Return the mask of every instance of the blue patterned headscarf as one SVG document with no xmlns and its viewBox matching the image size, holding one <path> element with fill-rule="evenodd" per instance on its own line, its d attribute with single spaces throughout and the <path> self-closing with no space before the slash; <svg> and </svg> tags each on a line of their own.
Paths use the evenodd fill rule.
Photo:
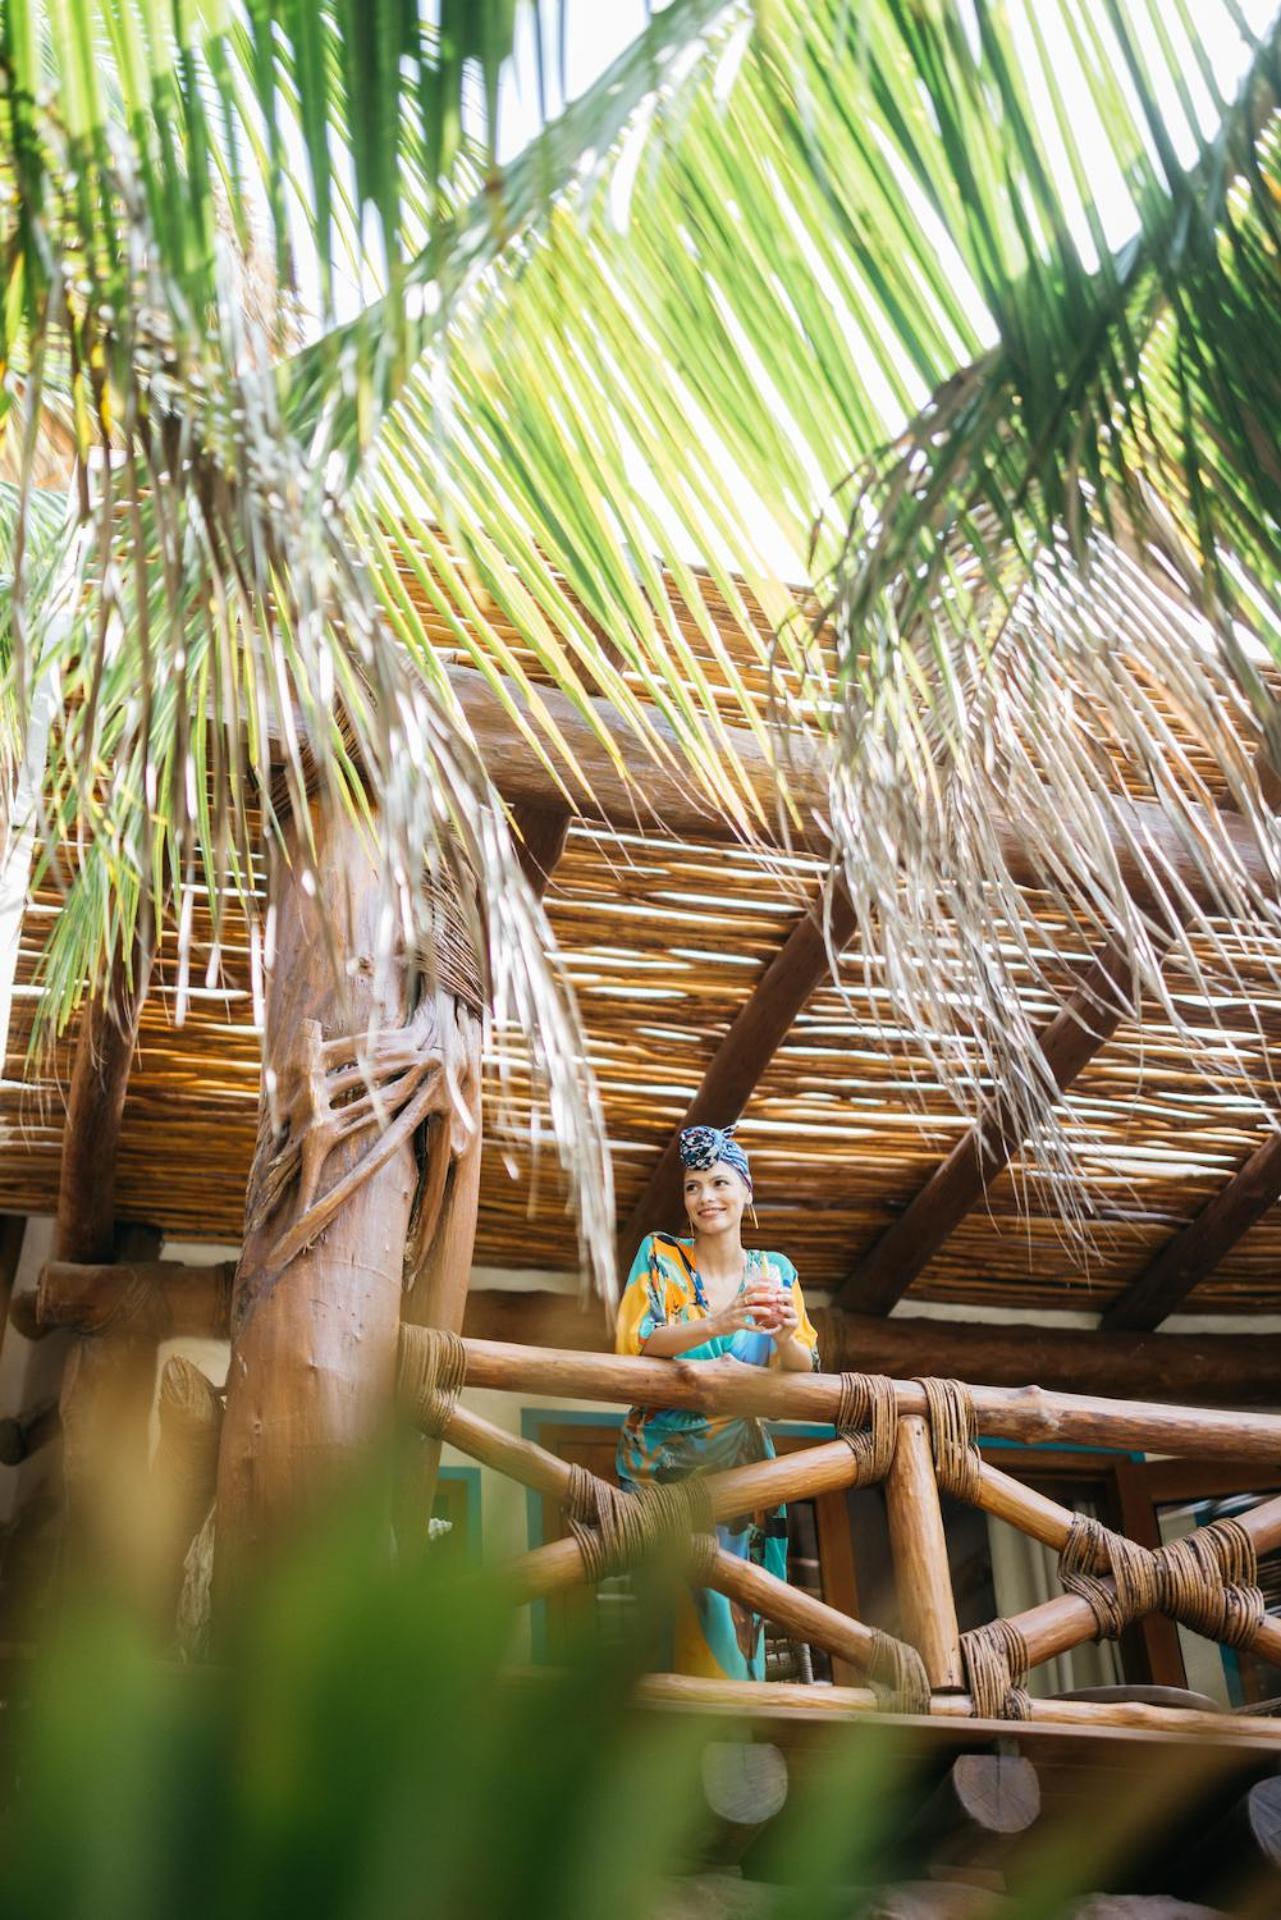
<svg viewBox="0 0 1281 1920">
<path fill-rule="evenodd" d="M 753 1186 L 747 1154 L 734 1138 L 735 1126 L 724 1127 L 698 1126 L 682 1130 L 679 1136 L 680 1161 L 685 1168 L 700 1171 L 708 1169 L 719 1161 L 729 1165 L 741 1176 L 751 1194 Z"/>
</svg>

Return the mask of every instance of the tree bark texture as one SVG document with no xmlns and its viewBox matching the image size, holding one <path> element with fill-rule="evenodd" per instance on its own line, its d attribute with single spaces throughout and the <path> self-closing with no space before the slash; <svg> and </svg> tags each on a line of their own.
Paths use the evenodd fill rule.
<svg viewBox="0 0 1281 1920">
<path fill-rule="evenodd" d="M 421 1181 L 414 1136 L 432 1116 L 443 1116 L 429 1131 L 444 1152 L 457 1151 L 453 1093 L 469 1071 L 455 1001 L 444 991 L 415 998 L 408 966 L 377 961 L 378 889 L 369 846 L 356 824 L 324 821 L 317 811 L 310 851 L 298 831 L 274 870 L 275 944 L 270 960 L 263 1088 L 258 1142 L 247 1191 L 245 1237 L 231 1301 L 232 1350 L 217 1482 L 216 1604 L 231 1596 L 252 1564 L 319 1505 L 388 1417 L 392 1405 L 407 1233 Z M 422 1185 L 444 1192 L 428 1168 Z M 326 927 L 338 928 L 333 948 Z"/>
</svg>

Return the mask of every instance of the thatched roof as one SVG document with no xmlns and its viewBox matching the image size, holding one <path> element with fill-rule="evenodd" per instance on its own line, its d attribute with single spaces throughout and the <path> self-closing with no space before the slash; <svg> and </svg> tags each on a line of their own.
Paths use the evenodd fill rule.
<svg viewBox="0 0 1281 1920">
<path fill-rule="evenodd" d="M 1267 963 L 1255 953 L 1260 928 L 1222 928 L 1222 940 L 1236 960 L 1231 1002 L 1206 1013 L 1202 1061 L 1162 1018 L 1123 1023 L 1078 1076 L 1065 1099 L 1071 1141 L 1098 1207 L 1087 1249 L 1072 1241 L 1027 1158 L 1017 1155 L 911 1285 L 912 1299 L 1101 1309 L 1122 1292 L 1267 1140 L 1274 1095 L 1266 1059 L 1281 1018 Z M 613 1143 L 620 1220 L 626 1220 L 731 1022 L 819 888 L 822 860 L 696 833 L 683 838 L 576 824 L 545 897 L 577 993 Z M 842 961 L 841 991 L 827 983 L 813 993 L 755 1087 L 742 1128 L 756 1165 L 761 1242 L 784 1248 L 814 1288 L 837 1288 L 963 1136 L 967 1127 L 911 1034 L 895 1032 L 887 998 L 854 949 Z M 177 1024 L 175 971 L 164 948 L 145 1013 L 122 1132 L 118 1216 L 155 1223 L 173 1236 L 237 1241 L 255 1125 L 259 1064 L 248 950 L 233 909 L 222 935 L 220 984 L 209 988 L 193 964 L 183 1024 Z M 0 1101 L 0 1211 L 53 1210 L 70 1044 L 38 1081 L 26 1060 L 36 957 L 59 901 L 47 890 L 28 903 L 14 1017 Z M 476 1258 L 485 1266 L 564 1269 L 574 1261 L 563 1193 L 549 1153 L 532 1185 L 527 1150 L 493 1143 L 485 1167 Z M 1281 1220 L 1273 1208 L 1238 1239 L 1186 1303 L 1197 1310 L 1256 1310 L 1277 1305 Z M 1089 941 L 1060 915 L 1050 974 L 1066 997 L 1091 964 Z M 1170 990 L 1198 1018 L 1204 988 L 1173 961 Z M 766 705 L 767 677 L 747 661 L 728 615 L 722 631 Z M 1207 1080 L 1205 1059 L 1238 1053 L 1232 1083 Z M 1039 981 L 1026 994 L 1038 1025 L 1057 1011 Z M 692 618 L 686 634 L 713 677 L 722 671 Z M 1056 921 L 1053 899 L 1027 897 L 1043 925 Z M 1205 949 L 1206 983 L 1221 978 L 1221 955 Z"/>
</svg>

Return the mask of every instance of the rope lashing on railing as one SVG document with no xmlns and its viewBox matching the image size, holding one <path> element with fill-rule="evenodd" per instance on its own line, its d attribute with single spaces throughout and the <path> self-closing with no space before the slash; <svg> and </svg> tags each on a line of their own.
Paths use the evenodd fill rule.
<svg viewBox="0 0 1281 1920">
<path fill-rule="evenodd" d="M 652 1485 L 633 1493 L 623 1491 L 577 1464 L 570 1466 L 570 1481 L 564 1504 L 572 1535 L 581 1551 L 588 1580 L 593 1583 L 626 1571 L 647 1558 L 660 1555 L 681 1560 L 696 1583 L 708 1585 L 718 1549 L 707 1485 L 696 1477 L 665 1485 Z"/>
<path fill-rule="evenodd" d="M 1084 1599 L 1095 1616 L 1097 1638 L 1115 1639 L 1135 1618 L 1160 1610 L 1197 1633 L 1237 1648 L 1250 1645 L 1266 1613 L 1266 1603 L 1258 1584 L 1257 1556 L 1252 1537 L 1233 1519 L 1220 1520 L 1155 1550 L 1144 1548 L 1087 1517 L 1076 1516 L 1059 1559 L 1059 1577 L 1065 1589 Z M 1109 1572 L 1115 1583 L 1115 1593 L 1103 1583 Z"/>
<path fill-rule="evenodd" d="M 1058 1559 L 1058 1575 L 1064 1590 L 1085 1600 L 1096 1618 L 1096 1638 L 1116 1639 L 1132 1621 L 1159 1608 L 1160 1584 L 1154 1552 L 1107 1528 L 1095 1518 L 1077 1514 Z M 1116 1591 L 1104 1584 L 1104 1576 L 1111 1573 Z"/>
<path fill-rule="evenodd" d="M 1234 1519 L 1222 1519 L 1168 1544 L 1154 1555 L 1159 1564 L 1162 1609 L 1194 1631 L 1238 1649 L 1250 1645 L 1266 1613 L 1266 1601 L 1258 1583 L 1257 1555 L 1252 1538 Z"/>
<path fill-rule="evenodd" d="M 466 1349 L 462 1338 L 453 1332 L 423 1327 L 403 1326 L 401 1332 L 398 1358 L 397 1394 L 426 1436 L 440 1438 L 457 1404 L 466 1374 Z"/>
<path fill-rule="evenodd" d="M 981 1481 L 981 1458 L 977 1445 L 977 1418 L 970 1388 L 963 1382 L 946 1378 L 919 1377 L 917 1382 L 925 1393 L 934 1469 L 939 1485 L 946 1492 L 970 1504 L 977 1504 Z"/>
<path fill-rule="evenodd" d="M 866 1665 L 867 1676 L 882 1708 L 897 1713 L 928 1714 L 930 1710 L 931 1688 L 922 1657 L 915 1647 L 879 1630 L 873 1630 L 872 1650 Z"/>
<path fill-rule="evenodd" d="M 1030 1664 L 1028 1649 L 1021 1633 L 1011 1622 L 999 1619 L 960 1635 L 960 1648 L 975 1717 L 990 1719 L 1025 1720 L 1031 1717 L 1031 1701 L 1025 1685 Z"/>
<path fill-rule="evenodd" d="M 893 1459 L 896 1433 L 896 1406 L 893 1382 L 886 1376 L 844 1372 L 840 1377 L 839 1397 L 834 1425 L 839 1436 L 850 1448 L 856 1461 L 855 1487 L 876 1485 L 885 1479 Z"/>
</svg>

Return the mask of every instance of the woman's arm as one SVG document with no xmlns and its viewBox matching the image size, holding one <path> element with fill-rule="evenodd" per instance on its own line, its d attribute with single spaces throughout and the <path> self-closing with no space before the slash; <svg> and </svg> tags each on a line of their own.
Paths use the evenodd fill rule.
<svg viewBox="0 0 1281 1920">
<path fill-rule="evenodd" d="M 640 1352 L 645 1357 L 673 1358 L 714 1338 L 729 1335 L 748 1324 L 751 1308 L 746 1296 L 737 1296 L 725 1309 L 701 1319 L 672 1323 L 657 1328 L 641 1343 Z"/>
<path fill-rule="evenodd" d="M 778 1355 L 779 1366 L 784 1370 L 801 1371 L 809 1372 L 813 1370 L 813 1358 L 811 1350 L 801 1339 L 794 1334 L 787 1336 L 780 1333 L 775 1336 L 775 1348 Z"/>
</svg>

